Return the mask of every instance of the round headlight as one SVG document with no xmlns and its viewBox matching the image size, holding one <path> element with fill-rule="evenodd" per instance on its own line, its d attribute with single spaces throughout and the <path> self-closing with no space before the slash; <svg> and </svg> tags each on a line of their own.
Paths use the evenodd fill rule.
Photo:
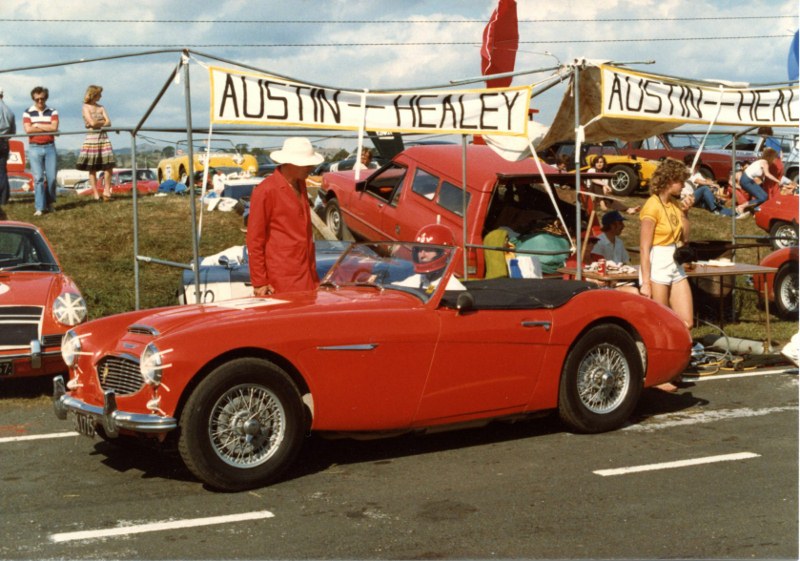
<svg viewBox="0 0 800 561">
<path fill-rule="evenodd" d="M 53 304 L 53 315 L 56 320 L 63 325 L 74 326 L 83 322 L 87 316 L 87 307 L 85 301 L 80 295 L 73 293 L 66 292 L 59 295 L 55 300 Z"/>
<path fill-rule="evenodd" d="M 73 330 L 68 330 L 62 338 L 61 350 L 62 358 L 66 365 L 70 368 L 74 365 L 81 350 L 81 343 L 79 338 Z"/>
<path fill-rule="evenodd" d="M 140 360 L 140 372 L 145 383 L 154 386 L 161 385 L 163 360 L 159 351 L 153 343 L 147 345 L 142 353 Z"/>
</svg>

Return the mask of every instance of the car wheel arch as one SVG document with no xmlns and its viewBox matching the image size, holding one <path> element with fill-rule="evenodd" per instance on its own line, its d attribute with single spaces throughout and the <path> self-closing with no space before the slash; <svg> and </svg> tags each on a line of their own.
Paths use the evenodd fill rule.
<svg viewBox="0 0 800 561">
<path fill-rule="evenodd" d="M 613 325 L 622 328 L 634 341 L 639 351 L 644 374 L 643 381 L 647 371 L 647 353 L 643 339 L 637 329 L 629 322 L 619 317 L 607 316 L 596 319 L 584 327 L 573 339 L 566 350 L 565 355 L 567 357 L 584 335 L 596 327 L 606 325 Z"/>
<path fill-rule="evenodd" d="M 285 371 L 303 398 L 307 419 L 307 426 L 310 427 L 313 416 L 313 412 L 306 401 L 305 396 L 310 394 L 310 389 L 305 379 L 293 363 L 278 353 L 266 349 L 254 347 L 245 347 L 230 350 L 213 358 L 200 368 L 184 388 L 174 414 L 174 418 L 180 418 L 187 401 L 198 385 L 220 366 L 231 361 L 244 358 L 262 359 L 273 363 Z"/>
</svg>

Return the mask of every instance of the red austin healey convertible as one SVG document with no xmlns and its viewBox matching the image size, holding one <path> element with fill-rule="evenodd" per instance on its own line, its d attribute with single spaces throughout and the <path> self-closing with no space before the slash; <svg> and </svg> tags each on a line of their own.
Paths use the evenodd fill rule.
<svg viewBox="0 0 800 561">
<path fill-rule="evenodd" d="M 469 425 L 495 419 L 513 419 L 542 410 L 557 410 L 567 429 L 590 434 L 615 429 L 627 422 L 644 388 L 674 379 L 690 360 L 691 338 L 682 321 L 670 310 L 647 299 L 579 281 L 507 278 L 459 281 L 452 276 L 463 250 L 445 245 L 402 242 L 377 242 L 351 245 L 314 291 L 133 312 L 99 319 L 73 328 L 64 336 L 63 355 L 72 376 L 65 388 L 62 378 L 55 379 L 54 404 L 58 418 L 70 418 L 81 434 L 109 439 L 127 435 L 174 440 L 190 472 L 212 488 L 233 491 L 267 485 L 292 464 L 307 434 L 385 434 Z M 435 257 L 423 265 L 422 253 Z"/>
</svg>

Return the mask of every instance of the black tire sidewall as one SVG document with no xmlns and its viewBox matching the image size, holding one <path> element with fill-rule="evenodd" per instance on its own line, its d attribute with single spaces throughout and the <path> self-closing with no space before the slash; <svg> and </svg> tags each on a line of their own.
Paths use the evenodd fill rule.
<svg viewBox="0 0 800 561">
<path fill-rule="evenodd" d="M 572 431 L 583 433 L 595 433 L 613 430 L 620 427 L 630 416 L 637 404 L 641 391 L 644 374 L 640 354 L 633 339 L 622 327 L 607 324 L 594 327 L 581 336 L 569 352 L 563 366 L 559 389 L 559 415 Z M 587 409 L 578 396 L 577 383 L 577 375 L 578 367 L 588 353 L 600 345 L 611 345 L 617 347 L 626 358 L 630 372 L 630 380 L 626 396 L 616 409 L 608 413 L 598 414 Z"/>
<path fill-rule="evenodd" d="M 266 485 L 279 476 L 294 459 L 299 451 L 305 431 L 302 401 L 297 388 L 284 371 L 269 361 L 261 359 L 243 358 L 223 364 L 208 375 L 193 391 L 180 418 L 179 450 L 188 468 L 202 481 L 212 487 L 224 491 L 238 491 Z M 221 460 L 213 449 L 208 434 L 208 423 L 213 406 L 222 395 L 231 388 L 241 384 L 260 385 L 270 390 L 281 403 L 286 416 L 285 420 L 286 426 L 283 440 L 279 448 L 269 460 L 256 467 L 244 469 L 232 466 Z"/>
<path fill-rule="evenodd" d="M 790 282 L 792 273 L 795 277 L 795 284 L 797 284 L 797 279 L 798 273 L 796 268 L 793 269 L 793 262 L 782 266 L 776 275 L 773 287 L 774 298 L 776 310 L 776 314 L 782 319 L 789 321 L 798 319 L 798 310 L 789 310 L 784 304 L 781 297 L 781 288 L 784 283 Z"/>
<path fill-rule="evenodd" d="M 344 221 L 340 207 L 337 200 L 335 198 L 328 201 L 325 206 L 325 222 L 334 234 L 338 240 L 343 240 Z M 338 215 L 338 227 L 334 227 L 331 223 L 331 216 L 334 212 Z"/>
</svg>

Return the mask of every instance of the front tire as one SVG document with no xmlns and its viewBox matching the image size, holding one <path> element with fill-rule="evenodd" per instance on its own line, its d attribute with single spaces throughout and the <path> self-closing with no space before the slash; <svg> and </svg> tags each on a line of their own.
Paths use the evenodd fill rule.
<svg viewBox="0 0 800 561">
<path fill-rule="evenodd" d="M 617 165 L 609 167 L 609 173 L 615 174 L 614 178 L 609 181 L 614 195 L 619 196 L 626 196 L 631 194 L 639 187 L 639 177 L 636 171 L 627 166 L 621 165 Z"/>
<path fill-rule="evenodd" d="M 224 364 L 216 369 L 200 383 L 190 396 L 180 420 L 179 452 L 189 470 L 199 479 L 211 487 L 223 491 L 239 491 L 266 485 L 276 479 L 291 463 L 299 452 L 306 429 L 301 397 L 295 385 L 284 371 L 270 361 L 252 358 L 240 358 Z"/>
<path fill-rule="evenodd" d="M 594 327 L 582 336 L 570 351 L 563 366 L 559 391 L 559 416 L 572 431 L 583 433 L 596 433 L 608 431 L 618 428 L 628 419 L 636 405 L 642 388 L 643 374 L 642 360 L 632 337 L 619 326 L 608 324 Z"/>
<path fill-rule="evenodd" d="M 773 287 L 776 313 L 781 319 L 789 321 L 797 321 L 800 308 L 798 304 L 798 271 L 796 263 L 791 262 L 782 266 L 776 275 Z"/>
<path fill-rule="evenodd" d="M 782 249 L 784 248 L 798 245 L 798 230 L 797 226 L 787 222 L 781 221 L 777 221 L 770 227 L 770 237 L 773 238 L 771 241 L 773 249 Z"/>
</svg>

